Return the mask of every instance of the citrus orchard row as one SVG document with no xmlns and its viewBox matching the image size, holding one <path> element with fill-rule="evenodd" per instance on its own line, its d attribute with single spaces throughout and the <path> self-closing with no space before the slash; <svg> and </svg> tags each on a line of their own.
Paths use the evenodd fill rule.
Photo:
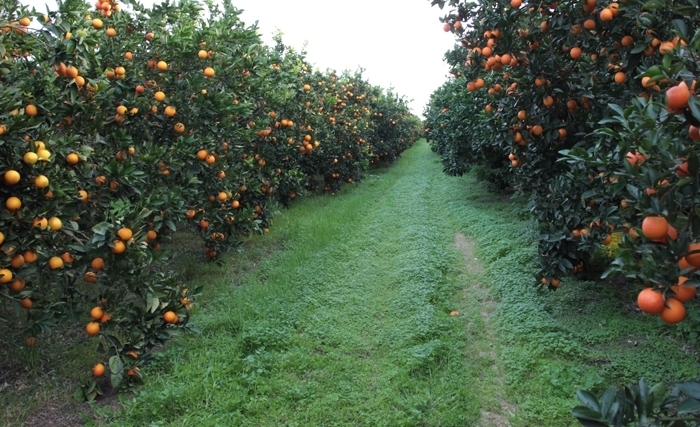
<svg viewBox="0 0 700 427">
<path fill-rule="evenodd" d="M 700 167 L 700 106 L 696 92 L 700 47 L 700 16 L 694 2 L 580 0 L 542 2 L 487 0 L 478 4 L 453 0 L 435 0 L 431 3 L 447 10 L 443 29 L 454 34 L 458 43 L 446 56 L 453 77 L 434 93 L 426 112 L 426 133 L 435 151 L 442 155 L 446 173 L 461 174 L 473 167 L 498 189 L 512 188 L 530 197 L 530 208 L 539 225 L 538 243 L 541 268 L 536 281 L 553 290 L 560 285 L 562 275 L 585 273 L 595 253 L 621 236 L 616 258 L 604 275 L 618 273 L 645 288 L 638 298 L 640 310 L 660 315 L 667 323 L 678 323 L 686 317 L 685 303 L 694 298 L 697 284 L 695 273 L 700 267 L 699 171 Z"/>
<path fill-rule="evenodd" d="M 195 1 L 158 5 L 149 10 L 133 2 L 126 7 L 113 0 L 100 0 L 92 5 L 70 0 L 44 16 L 9 0 L 0 11 L 0 191 L 3 207 L 0 216 L 0 299 L 21 318 L 30 348 L 59 322 L 76 319 L 86 324 L 85 332 L 99 340 L 94 376 L 82 389 L 89 400 L 101 392 L 95 378 L 108 374 L 114 387 L 127 387 L 140 381 L 139 367 L 148 361 L 149 351 L 189 325 L 190 308 L 201 289 L 188 289 L 168 268 L 169 257 L 160 244 L 182 224 L 190 224 L 211 259 L 240 244 L 242 235 L 268 232 L 273 211 L 306 191 L 338 192 L 342 183 L 359 182 L 370 163 L 391 162 L 420 135 L 420 121 L 409 112 L 405 99 L 368 83 L 361 74 L 314 71 L 301 54 L 284 45 L 278 36 L 275 46 L 265 46 L 255 28 L 245 26 L 231 3 L 207 7 Z"/>
</svg>

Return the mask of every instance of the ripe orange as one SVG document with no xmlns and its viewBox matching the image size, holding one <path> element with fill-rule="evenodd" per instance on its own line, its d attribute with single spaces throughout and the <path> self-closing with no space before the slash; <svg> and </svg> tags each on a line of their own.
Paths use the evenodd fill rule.
<svg viewBox="0 0 700 427">
<path fill-rule="evenodd" d="M 193 219 L 195 217 L 196 213 L 193 209 L 189 209 L 188 211 L 187 209 L 186 215 L 187 219 Z"/>
<path fill-rule="evenodd" d="M 97 18 L 92 20 L 92 24 L 93 28 L 97 29 L 101 29 L 103 27 L 103 23 L 101 19 L 100 19 Z"/>
<path fill-rule="evenodd" d="M 179 122 L 175 124 L 173 128 L 176 133 L 183 133 L 185 130 L 185 125 Z"/>
<path fill-rule="evenodd" d="M 84 276 L 84 280 L 88 283 L 95 283 L 97 279 L 95 272 L 89 271 L 87 272 L 86 272 Z"/>
<path fill-rule="evenodd" d="M 674 298 L 678 299 L 679 301 L 684 302 L 688 301 L 694 298 L 697 292 L 697 288 L 694 286 L 683 285 L 689 279 L 684 276 L 679 276 L 677 285 L 671 286 L 671 290 L 676 294 Z"/>
<path fill-rule="evenodd" d="M 13 280 L 10 285 L 10 289 L 14 292 L 20 292 L 25 288 L 25 284 L 24 280 L 18 278 L 18 279 Z"/>
<path fill-rule="evenodd" d="M 164 114 L 168 117 L 172 117 L 176 114 L 176 110 L 175 108 L 171 106 L 167 106 L 164 110 Z"/>
<path fill-rule="evenodd" d="M 94 336 L 98 334 L 100 330 L 100 324 L 97 322 L 92 322 L 88 323 L 86 327 L 86 331 L 90 336 Z"/>
<path fill-rule="evenodd" d="M 128 241 L 129 240 L 133 237 L 133 233 L 131 229 L 126 227 L 124 227 L 117 231 L 118 236 L 124 241 Z"/>
<path fill-rule="evenodd" d="M 20 180 L 21 178 L 20 174 L 16 171 L 11 169 L 7 171 L 4 175 L 4 179 L 5 183 L 9 185 L 13 185 L 17 184 Z"/>
<path fill-rule="evenodd" d="M 7 209 L 11 212 L 17 211 L 21 208 L 22 204 L 20 199 L 16 197 L 13 196 L 7 199 L 5 204 Z"/>
<path fill-rule="evenodd" d="M 64 263 L 62 259 L 62 258 L 56 256 L 49 258 L 49 268 L 53 270 L 59 269 L 63 267 Z"/>
<path fill-rule="evenodd" d="M 25 106 L 25 114 L 28 116 L 35 116 L 38 114 L 38 110 L 36 106 L 32 104 L 27 104 L 29 105 Z"/>
<path fill-rule="evenodd" d="M 164 313 L 163 317 L 164 321 L 168 323 L 173 324 L 177 323 L 179 321 L 179 317 L 175 312 L 171 311 L 168 311 Z"/>
<path fill-rule="evenodd" d="M 623 84 L 626 80 L 626 76 L 625 72 L 621 71 L 618 71 L 614 76 L 614 81 L 618 84 Z"/>
<path fill-rule="evenodd" d="M 207 77 L 212 77 L 216 74 L 215 73 L 214 69 L 210 67 L 206 67 L 203 71 L 203 74 Z"/>
<path fill-rule="evenodd" d="M 662 312 L 661 310 L 660 316 L 663 321 L 669 324 L 675 324 L 679 323 L 685 319 L 686 315 L 686 310 L 683 304 L 677 299 L 672 297 L 666 300 L 666 306 Z"/>
<path fill-rule="evenodd" d="M 519 9 L 522 4 L 522 0 L 511 0 L 510 4 L 512 8 L 517 9 L 518 7 Z"/>
<path fill-rule="evenodd" d="M 607 7 L 600 12 L 600 19 L 605 22 L 609 21 L 613 19 L 613 11 Z"/>
<path fill-rule="evenodd" d="M 203 50 L 199 50 L 198 54 L 198 58 L 203 60 L 208 58 L 208 54 L 207 51 Z"/>
<path fill-rule="evenodd" d="M 120 240 L 116 240 L 112 243 L 115 245 L 111 249 L 112 252 L 116 254 L 121 254 L 125 252 L 126 248 L 126 246 L 124 242 Z"/>
<path fill-rule="evenodd" d="M 69 165 L 76 165 L 80 160 L 79 156 L 75 153 L 69 153 L 66 158 Z"/>
<path fill-rule="evenodd" d="M 92 308 L 90 312 L 90 317 L 94 319 L 95 320 L 99 320 L 103 317 L 104 313 L 104 311 L 101 307 L 97 306 L 93 308 Z"/>
<path fill-rule="evenodd" d="M 98 363 L 93 367 L 92 372 L 94 377 L 100 377 L 104 375 L 105 371 L 105 367 L 102 363 Z"/>
<path fill-rule="evenodd" d="M 517 116 L 519 120 L 525 120 L 527 116 L 527 114 L 525 110 L 520 110 Z"/>
<path fill-rule="evenodd" d="M 690 98 L 690 92 L 685 82 L 682 82 L 676 86 L 669 88 L 666 92 L 666 103 L 669 110 L 674 111 L 684 109 L 688 106 L 688 102 Z"/>
<path fill-rule="evenodd" d="M 117 35 L 117 31 L 113 28 L 108 28 L 105 32 L 105 34 L 109 37 L 113 37 Z"/>
<path fill-rule="evenodd" d="M 25 298 L 26 299 L 22 299 L 20 302 L 21 307 L 25 309 L 29 309 L 33 306 L 33 302 L 29 298 Z"/>
<path fill-rule="evenodd" d="M 658 216 L 648 216 L 643 219 L 642 225 L 642 230 L 647 238 L 652 239 L 660 239 L 666 237 L 668 230 L 669 225 L 667 221 L 664 217 Z"/>
<path fill-rule="evenodd" d="M 104 261 L 102 258 L 98 257 L 96 258 L 94 258 L 91 262 L 91 268 L 95 270 L 101 270 L 103 267 L 104 269 Z"/>
<path fill-rule="evenodd" d="M 159 102 L 163 102 L 165 99 L 165 94 L 161 91 L 159 91 L 154 94 L 154 99 Z"/>
<path fill-rule="evenodd" d="M 687 254 L 685 259 L 688 264 L 693 267 L 700 267 L 700 243 L 692 243 L 688 245 Z"/>
<path fill-rule="evenodd" d="M 303 86 L 303 90 L 307 92 L 310 91 L 311 87 L 309 84 L 306 84 Z"/>
<path fill-rule="evenodd" d="M 638 294 L 637 303 L 641 311 L 650 314 L 658 314 L 662 312 L 666 307 L 665 306 L 663 295 L 661 292 L 657 292 L 650 288 L 646 288 Z"/>
<path fill-rule="evenodd" d="M 23 256 L 26 263 L 34 263 L 38 258 L 38 256 L 36 252 L 29 250 L 28 250 L 24 252 Z"/>
<path fill-rule="evenodd" d="M 161 71 L 166 71 L 168 68 L 168 64 L 164 61 L 159 61 L 157 64 L 157 69 Z"/>
<path fill-rule="evenodd" d="M 582 49 L 579 47 L 573 47 L 570 51 L 569 53 L 572 59 L 578 59 L 581 57 L 582 53 Z"/>
<path fill-rule="evenodd" d="M 595 21 L 592 19 L 588 19 L 584 21 L 584 28 L 590 30 L 594 30 L 596 26 Z"/>
<path fill-rule="evenodd" d="M 627 35 L 623 37 L 621 41 L 622 46 L 627 47 L 631 46 L 634 42 L 634 40 L 631 36 Z"/>
<path fill-rule="evenodd" d="M 38 157 L 36 153 L 32 152 L 27 152 L 23 157 L 23 159 L 24 163 L 31 166 L 32 165 L 36 164 L 38 160 Z"/>
<path fill-rule="evenodd" d="M 0 283 L 9 283 L 12 279 L 12 271 L 7 269 L 8 268 L 4 268 L 0 269 Z"/>
<path fill-rule="evenodd" d="M 545 107 L 549 107 L 553 106 L 554 102 L 554 98 L 553 97 L 548 95 L 543 100 L 543 104 Z"/>
</svg>

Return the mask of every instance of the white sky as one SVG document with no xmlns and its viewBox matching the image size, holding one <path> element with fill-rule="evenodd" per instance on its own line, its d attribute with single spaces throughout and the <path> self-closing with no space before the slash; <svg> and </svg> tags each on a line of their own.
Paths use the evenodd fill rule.
<svg viewBox="0 0 700 427">
<path fill-rule="evenodd" d="M 233 0 L 233 4 L 245 12 L 240 16 L 248 26 L 257 21 L 264 40 L 271 45 L 272 36 L 277 29 L 282 30 L 284 43 L 300 51 L 306 40 L 307 61 L 323 69 L 331 68 L 340 72 L 346 69 L 355 70 L 360 66 L 366 71 L 362 74 L 372 84 L 386 88 L 394 87 L 396 92 L 412 101 L 409 105 L 414 113 L 421 116 L 430 94 L 445 81 L 448 67 L 442 60 L 443 54 L 454 46 L 453 34 L 444 32 L 439 19 L 443 11 L 424 0 L 355 0 L 351 1 L 305 0 Z M 55 9 L 55 0 L 20 0 L 24 4 L 33 6 L 40 11 L 45 11 L 45 4 Z M 151 5 L 155 0 L 141 0 L 143 4 Z M 337 3 L 334 8 L 328 3 Z"/>
</svg>

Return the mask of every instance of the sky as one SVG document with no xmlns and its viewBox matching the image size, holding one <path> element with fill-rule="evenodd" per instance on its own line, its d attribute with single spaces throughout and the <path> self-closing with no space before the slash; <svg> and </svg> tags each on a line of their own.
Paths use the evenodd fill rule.
<svg viewBox="0 0 700 427">
<path fill-rule="evenodd" d="M 244 11 L 240 18 L 249 26 L 256 22 L 265 41 L 272 45 L 272 35 L 278 30 L 282 31 L 284 43 L 301 51 L 306 41 L 307 61 L 322 69 L 331 68 L 337 71 L 364 69 L 363 75 L 371 84 L 386 88 L 393 87 L 398 94 L 411 101 L 408 106 L 420 117 L 431 93 L 446 80 L 448 67 L 442 60 L 444 53 L 455 45 L 453 34 L 443 32 L 441 21 L 442 11 L 425 0 L 355 0 L 351 1 L 305 0 L 233 0 L 233 4 Z M 45 3 L 51 9 L 55 8 L 55 0 L 20 0 L 24 4 L 33 6 L 40 11 L 45 11 Z M 144 5 L 151 5 L 155 0 L 140 0 Z"/>
</svg>

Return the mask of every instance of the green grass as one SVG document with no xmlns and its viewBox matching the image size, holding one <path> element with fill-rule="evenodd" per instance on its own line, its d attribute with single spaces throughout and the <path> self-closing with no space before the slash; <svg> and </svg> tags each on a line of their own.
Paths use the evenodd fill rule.
<svg viewBox="0 0 700 427">
<path fill-rule="evenodd" d="M 600 389 L 645 377 L 651 382 L 680 380 L 698 375 L 695 349 L 676 341 L 675 329 L 662 325 L 658 318 L 639 314 L 634 310 L 634 288 L 620 284 L 579 282 L 567 277 L 557 293 L 534 288 L 534 223 L 520 219 L 523 205 L 493 195 L 471 177 L 445 177 L 438 159 L 421 141 L 390 168 L 377 169 L 358 186 L 344 188 L 337 197 L 319 196 L 304 199 L 280 215 L 268 235 L 250 238 L 243 252 L 229 255 L 223 268 L 204 263 L 200 249 L 181 252 L 178 267 L 191 286 L 205 285 L 205 293 L 196 305 L 193 318 L 202 333 L 184 336 L 170 343 L 145 370 L 147 385 L 135 394 L 122 397 L 123 408 L 115 412 L 98 405 L 85 418 L 87 423 L 117 426 L 484 426 L 576 426 L 568 412 L 576 403 L 576 388 Z M 177 244 L 189 244 L 188 236 L 180 235 Z"/>
</svg>

